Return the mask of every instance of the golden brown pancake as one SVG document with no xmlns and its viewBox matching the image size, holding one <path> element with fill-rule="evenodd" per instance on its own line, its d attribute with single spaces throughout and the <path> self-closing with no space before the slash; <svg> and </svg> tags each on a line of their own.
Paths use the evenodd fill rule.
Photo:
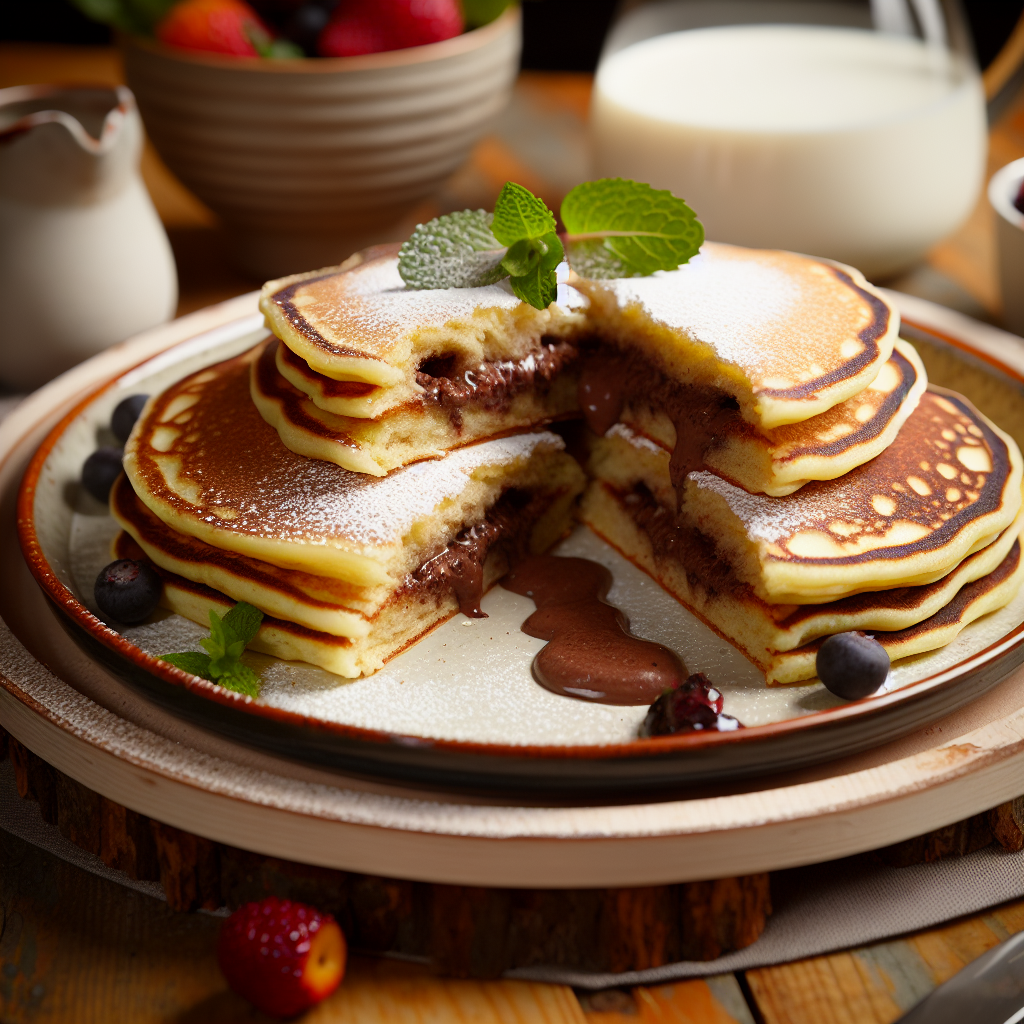
<svg viewBox="0 0 1024 1024">
<path fill-rule="evenodd" d="M 899 327 L 898 314 L 877 290 L 852 268 L 777 250 L 755 250 L 706 242 L 699 255 L 676 271 L 612 281 L 572 280 L 591 300 L 589 318 L 603 339 L 620 348 L 640 351 L 660 371 L 680 383 L 714 389 L 734 397 L 745 420 L 765 430 L 809 419 L 856 395 L 870 384 L 890 357 Z"/>
<path fill-rule="evenodd" d="M 413 462 L 442 457 L 449 450 L 494 436 L 544 425 L 576 411 L 576 381 L 573 375 L 560 372 L 563 360 L 555 356 L 546 364 L 552 376 L 534 371 L 535 356 L 526 357 L 530 368 L 521 373 L 515 387 L 502 382 L 501 392 L 490 401 L 474 397 L 475 387 L 464 388 L 453 396 L 449 387 L 430 399 L 424 393 L 371 419 L 335 415 L 322 409 L 280 372 L 280 352 L 288 349 L 273 338 L 263 346 L 261 355 L 252 363 L 250 383 L 252 400 L 265 420 L 275 429 L 287 448 L 303 456 L 328 461 L 349 470 L 379 476 Z M 474 381 L 485 375 L 466 375 Z M 571 358 L 576 351 L 566 344 Z"/>
<path fill-rule="evenodd" d="M 423 362 L 450 357 L 463 369 L 472 369 L 487 361 L 518 360 L 540 351 L 542 338 L 574 337 L 583 329 L 586 300 L 573 288 L 560 284 L 557 301 L 541 311 L 518 299 L 505 282 L 481 288 L 408 290 L 398 272 L 397 246 L 377 248 L 355 256 L 341 266 L 267 282 L 261 294 L 260 307 L 272 332 L 315 372 L 337 380 L 375 385 L 355 411 L 372 417 L 417 395 L 416 373 Z"/>
<path fill-rule="evenodd" d="M 543 488 L 527 493 L 511 488 L 486 513 L 484 521 L 460 532 L 442 551 L 435 552 L 405 578 L 390 586 L 359 587 L 347 582 L 294 569 L 285 569 L 235 552 L 218 549 L 194 537 L 176 532 L 159 520 L 137 496 L 123 475 L 111 490 L 111 512 L 124 530 L 115 543 L 115 557 L 146 557 L 163 573 L 165 606 L 205 625 L 210 608 L 221 611 L 235 601 L 249 602 L 271 617 L 261 632 L 257 649 L 291 660 L 304 660 L 350 677 L 375 671 L 390 657 L 461 608 L 472 613 L 483 594 L 509 568 L 509 558 L 544 551 L 568 531 L 576 491 Z"/>
<path fill-rule="evenodd" d="M 710 540 L 685 523 L 679 525 L 673 513 L 658 502 L 642 482 L 627 491 L 597 480 L 586 490 L 580 516 L 599 536 L 608 541 L 765 672 L 769 683 L 797 681 L 814 675 L 813 659 L 789 658 L 787 654 L 819 638 L 851 630 L 899 632 L 937 615 L 967 586 L 995 571 L 1008 556 L 1024 524 L 1022 516 L 989 545 L 965 559 L 942 578 L 926 585 L 863 593 L 828 603 L 807 605 L 765 603 L 719 556 Z M 999 590 L 1008 601 L 1013 593 Z M 984 605 L 972 602 L 975 611 Z"/>
<path fill-rule="evenodd" d="M 905 629 L 894 631 L 876 631 L 871 634 L 886 650 L 892 661 L 939 649 L 954 640 L 965 627 L 982 616 L 1005 606 L 1019 591 L 1024 580 L 1024 561 L 1021 557 L 1021 544 L 1019 538 L 998 567 L 987 575 L 965 586 L 943 607 L 931 617 Z M 767 674 L 768 685 L 781 685 L 805 681 L 814 677 L 817 652 L 824 638 L 799 649 L 779 654 L 773 660 Z"/>
<path fill-rule="evenodd" d="M 290 451 L 253 405 L 249 392 L 249 369 L 259 350 L 254 350 L 184 378 L 149 403 L 126 444 L 124 467 L 134 490 L 155 515 L 174 530 L 212 545 L 285 568 L 343 580 L 364 588 L 397 583 L 466 528 L 483 521 L 487 511 L 508 488 L 579 491 L 583 473 L 563 451 L 562 439 L 548 433 L 523 434 L 463 447 L 441 459 L 414 464 L 380 478 L 350 472 L 328 462 L 305 458 Z"/>
<path fill-rule="evenodd" d="M 801 422 L 762 432 L 737 416 L 729 420 L 703 455 L 705 467 L 749 492 L 780 496 L 792 493 L 811 480 L 835 479 L 879 454 L 894 440 L 900 428 L 916 407 L 927 385 L 927 376 L 919 357 L 911 344 L 898 339 L 892 355 L 872 383 L 860 393 L 821 414 Z M 627 403 L 618 423 L 611 430 L 647 438 L 666 452 L 666 460 L 676 444 L 676 429 L 667 413 L 650 402 L 636 401 Z"/>
<path fill-rule="evenodd" d="M 779 498 L 749 494 L 708 471 L 693 473 L 686 479 L 683 511 L 688 520 L 713 541 L 738 574 L 767 603 L 822 603 L 865 591 L 928 583 L 944 575 L 970 553 L 988 544 L 1014 520 L 1021 505 L 1021 454 L 1014 441 L 954 392 L 931 387 L 902 427 L 895 441 L 874 459 L 836 480 L 811 482 L 794 494 Z"/>
</svg>

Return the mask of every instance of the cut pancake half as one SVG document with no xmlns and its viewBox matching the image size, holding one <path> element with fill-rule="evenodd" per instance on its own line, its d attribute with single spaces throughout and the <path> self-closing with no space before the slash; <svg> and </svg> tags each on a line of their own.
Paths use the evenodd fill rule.
<svg viewBox="0 0 1024 1024">
<path fill-rule="evenodd" d="M 210 608 L 222 612 L 238 600 L 252 604 L 268 615 L 253 648 L 289 660 L 303 660 L 350 678 L 375 671 L 389 658 L 459 610 L 476 615 L 482 594 L 509 569 L 510 562 L 527 554 L 543 552 L 569 530 L 578 487 L 541 487 L 529 492 L 510 487 L 485 514 L 483 520 L 459 531 L 441 550 L 430 552 L 407 576 L 393 585 L 364 587 L 294 569 L 286 569 L 234 552 L 224 551 L 167 527 L 138 498 L 123 475 L 112 488 L 111 511 L 123 530 L 114 543 L 115 557 L 146 558 L 156 566 L 164 581 L 163 604 L 205 626 Z"/>
<path fill-rule="evenodd" d="M 505 282 L 481 288 L 409 290 L 399 275 L 397 246 L 382 246 L 356 255 L 340 266 L 268 282 L 262 290 L 260 304 L 270 330 L 313 371 L 332 379 L 372 385 L 345 414 L 373 416 L 415 398 L 418 392 L 416 375 L 422 363 L 449 358 L 462 370 L 470 370 L 487 361 L 520 360 L 541 350 L 541 339 L 573 337 L 584 328 L 585 297 L 569 285 L 559 285 L 557 300 L 543 311 L 519 300 Z"/>
<path fill-rule="evenodd" d="M 1021 505 L 1021 455 L 1016 443 L 956 393 L 933 387 L 927 390 L 891 445 L 878 456 L 836 480 L 814 481 L 785 498 L 750 494 L 707 471 L 693 473 L 686 479 L 683 515 L 711 540 L 737 573 L 765 602 L 787 604 L 820 603 L 867 591 L 928 583 L 946 574 L 968 554 L 988 544 L 1014 520 Z"/>
<path fill-rule="evenodd" d="M 270 615 L 265 616 L 256 637 L 248 646 L 252 650 L 288 661 L 306 662 L 347 678 L 369 675 L 381 668 L 386 662 L 458 611 L 458 601 L 452 592 L 438 589 L 413 595 L 402 595 L 384 603 L 368 621 L 369 630 L 357 636 L 335 635 Z M 214 611 L 223 616 L 237 602 L 222 592 L 169 571 L 157 564 L 155 568 L 163 583 L 161 606 L 205 627 L 209 625 L 209 611 Z M 113 557 L 139 559 L 147 556 L 129 534 L 123 532 L 114 540 Z M 488 589 L 503 572 L 500 557 L 495 553 L 484 566 L 484 590 Z"/>
<path fill-rule="evenodd" d="M 699 255 L 678 270 L 645 277 L 610 281 L 572 280 L 591 299 L 591 321 L 609 344 L 642 353 L 653 365 L 678 383 L 710 388 L 734 397 L 745 420 L 765 430 L 809 419 L 858 394 L 872 382 L 891 355 L 900 322 L 895 309 L 855 269 L 778 250 L 755 250 L 706 242 Z"/>
<path fill-rule="evenodd" d="M 1019 519 L 988 546 L 965 559 L 943 578 L 927 585 L 867 593 L 822 605 L 770 605 L 760 599 L 718 555 L 712 543 L 688 524 L 677 525 L 673 513 L 660 504 L 642 482 L 626 492 L 602 481 L 593 481 L 582 503 L 582 521 L 631 560 L 766 673 L 768 683 L 794 682 L 814 676 L 813 656 L 805 658 L 809 643 L 834 633 L 852 630 L 885 631 L 895 637 L 929 621 L 936 629 L 915 632 L 918 644 L 935 641 L 932 647 L 919 647 L 908 654 L 942 646 L 955 620 L 941 617 L 960 593 L 991 576 L 990 583 L 975 587 L 968 603 L 961 602 L 956 632 L 971 620 L 1010 601 L 1016 589 L 995 574 L 1014 551 L 1024 520 Z M 936 631 L 941 620 L 945 633 Z"/>
<path fill-rule="evenodd" d="M 907 342 L 898 340 L 892 355 L 872 383 L 857 395 L 808 420 L 766 431 L 758 430 L 737 415 L 724 421 L 711 444 L 703 452 L 703 463 L 711 471 L 751 493 L 763 493 L 776 497 L 790 494 L 812 480 L 836 479 L 881 453 L 896 437 L 901 426 L 915 409 L 927 386 L 927 376 L 916 350 Z M 650 388 L 647 397 L 626 402 L 619 421 L 611 430 L 646 437 L 664 450 L 666 460 L 676 445 L 677 429 L 661 404 L 652 400 Z"/>
<path fill-rule="evenodd" d="M 438 550 L 428 551 L 408 576 L 394 584 L 365 587 L 295 569 L 287 569 L 235 552 L 222 550 L 167 526 L 138 499 L 124 475 L 115 483 L 111 496 L 111 513 L 119 524 L 154 564 L 189 580 L 209 586 L 235 600 L 248 602 L 266 613 L 325 633 L 356 638 L 366 636 L 384 607 L 394 601 L 413 600 L 425 591 L 461 594 L 471 604 L 481 596 L 471 591 L 479 582 L 474 566 L 489 557 L 490 573 L 503 572 L 510 555 L 543 552 L 569 529 L 577 488 L 542 486 L 526 492 L 512 485 L 484 515 L 482 521 L 467 525 Z"/>
<path fill-rule="evenodd" d="M 543 348 L 549 359 L 530 357 L 516 365 L 519 370 L 515 384 L 501 378 L 502 364 L 492 364 L 501 387 L 498 395 L 485 396 L 481 385 L 484 373 L 463 375 L 473 383 L 458 390 L 447 377 L 440 386 L 370 419 L 341 416 L 325 411 L 280 372 L 280 352 L 287 349 L 275 338 L 262 345 L 260 356 L 251 363 L 251 398 L 264 419 L 276 430 L 284 445 L 297 454 L 334 463 L 344 469 L 380 476 L 410 463 L 444 456 L 448 450 L 501 434 L 532 428 L 573 413 L 576 407 L 576 376 L 558 372 L 575 358 L 576 349 L 565 341 Z M 506 377 L 512 378 L 511 363 Z"/>
<path fill-rule="evenodd" d="M 573 492 L 583 487 L 582 471 L 564 451 L 561 439 L 550 433 L 521 434 L 463 447 L 440 459 L 417 463 L 380 478 L 346 471 L 331 463 L 306 458 L 291 452 L 253 406 L 249 391 L 250 364 L 258 352 L 252 351 L 184 378 L 149 403 L 126 445 L 124 467 L 135 493 L 157 517 L 176 532 L 279 567 L 342 580 L 360 587 L 396 584 L 465 529 L 483 521 L 486 512 L 508 488 Z"/>
</svg>

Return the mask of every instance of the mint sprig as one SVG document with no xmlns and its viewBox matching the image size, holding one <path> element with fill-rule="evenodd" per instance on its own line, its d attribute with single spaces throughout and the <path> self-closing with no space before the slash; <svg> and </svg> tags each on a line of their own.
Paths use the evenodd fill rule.
<svg viewBox="0 0 1024 1024">
<path fill-rule="evenodd" d="M 679 267 L 697 253 L 704 239 L 703 226 L 683 200 L 642 183 L 616 178 L 583 183 L 572 190 L 561 205 L 561 217 L 568 233 L 560 239 L 553 214 L 542 200 L 517 183 L 507 182 L 498 197 L 493 215 L 481 210 L 448 214 L 418 226 L 399 252 L 399 272 L 410 289 L 478 287 L 508 278 L 512 290 L 521 300 L 544 310 L 557 296 L 556 267 L 567 257 L 577 274 L 597 279 L 642 276 Z"/>
<path fill-rule="evenodd" d="M 258 696 L 260 679 L 257 673 L 239 661 L 244 649 L 256 636 L 264 614 L 252 605 L 240 601 L 222 617 L 210 609 L 210 636 L 199 641 L 207 653 L 192 651 L 167 654 L 159 659 L 192 674 L 216 683 L 228 689 L 254 698 Z"/>
<path fill-rule="evenodd" d="M 703 226 L 689 205 L 666 190 L 655 190 L 649 185 L 621 178 L 613 178 L 583 183 L 575 187 L 565 198 L 559 211 L 567 232 L 569 260 L 575 271 L 582 276 L 600 279 L 647 276 L 659 270 L 672 270 L 689 261 L 699 250 L 704 240 Z"/>
<path fill-rule="evenodd" d="M 399 272 L 409 289 L 424 289 L 477 287 L 495 283 L 509 275 L 500 265 L 506 251 L 494 236 L 491 229 L 493 215 L 483 210 L 467 210 L 441 216 L 425 224 L 418 225 L 410 238 L 400 249 Z"/>
</svg>

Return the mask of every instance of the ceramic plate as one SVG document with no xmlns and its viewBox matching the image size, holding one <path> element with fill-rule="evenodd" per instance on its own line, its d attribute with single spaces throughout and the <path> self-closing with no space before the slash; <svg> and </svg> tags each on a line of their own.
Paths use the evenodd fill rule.
<svg viewBox="0 0 1024 1024">
<path fill-rule="evenodd" d="M 608 598 L 628 614 L 634 633 L 675 648 L 692 671 L 704 671 L 725 693 L 725 710 L 745 723 L 742 731 L 638 740 L 635 732 L 647 709 L 612 707 L 556 696 L 533 682 L 529 666 L 542 643 L 519 631 L 534 604 L 497 586 L 483 600 L 487 619 L 469 620 L 458 614 L 368 679 L 348 681 L 311 666 L 253 655 L 264 682 L 259 700 L 252 701 L 190 677 L 157 660 L 159 654 L 194 647 L 206 631 L 177 615 L 159 611 L 149 623 L 117 632 L 99 620 L 92 605 L 92 581 L 110 559 L 109 546 L 117 528 L 104 508 L 77 485 L 82 462 L 99 444 L 114 443 L 107 427 L 112 409 L 127 394 L 157 392 L 188 373 L 243 351 L 267 335 L 257 314 L 198 335 L 114 379 L 70 412 L 40 447 L 22 483 L 18 529 L 33 576 L 61 612 L 62 623 L 81 648 L 163 707 L 233 739 L 301 760 L 363 775 L 443 787 L 572 795 L 647 791 L 785 770 L 848 755 L 923 727 L 990 689 L 1024 659 L 1024 593 L 1005 609 L 976 622 L 943 650 L 895 664 L 883 691 L 861 702 L 841 703 L 818 684 L 768 689 L 756 669 L 645 575 L 582 527 L 556 550 L 607 564 L 616 582 Z M 933 379 L 963 392 L 1021 441 L 1024 431 L 1024 377 L 976 339 L 908 324 L 905 333 L 918 344 Z"/>
</svg>

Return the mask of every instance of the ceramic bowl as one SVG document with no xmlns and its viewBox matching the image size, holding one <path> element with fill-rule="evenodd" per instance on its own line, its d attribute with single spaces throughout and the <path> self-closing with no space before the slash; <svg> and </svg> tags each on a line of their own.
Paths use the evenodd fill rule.
<svg viewBox="0 0 1024 1024">
<path fill-rule="evenodd" d="M 365 56 L 326 59 L 262 60 L 174 50 L 156 42 L 128 37 L 122 40 L 126 78 L 136 96 L 149 137 L 171 170 L 224 220 L 233 238 L 236 261 L 262 279 L 338 263 L 359 247 L 393 238 L 404 215 L 433 192 L 462 164 L 491 119 L 505 106 L 516 75 L 521 44 L 521 17 L 514 6 L 491 24 L 439 43 Z"/>
<path fill-rule="evenodd" d="M 1013 204 L 1024 180 L 1024 159 L 1019 159 L 1000 169 L 991 179 L 988 192 L 990 204 L 996 212 L 999 273 L 1003 305 L 1004 320 L 1009 329 L 1019 335 L 1024 335 L 1024 215 Z"/>
</svg>

